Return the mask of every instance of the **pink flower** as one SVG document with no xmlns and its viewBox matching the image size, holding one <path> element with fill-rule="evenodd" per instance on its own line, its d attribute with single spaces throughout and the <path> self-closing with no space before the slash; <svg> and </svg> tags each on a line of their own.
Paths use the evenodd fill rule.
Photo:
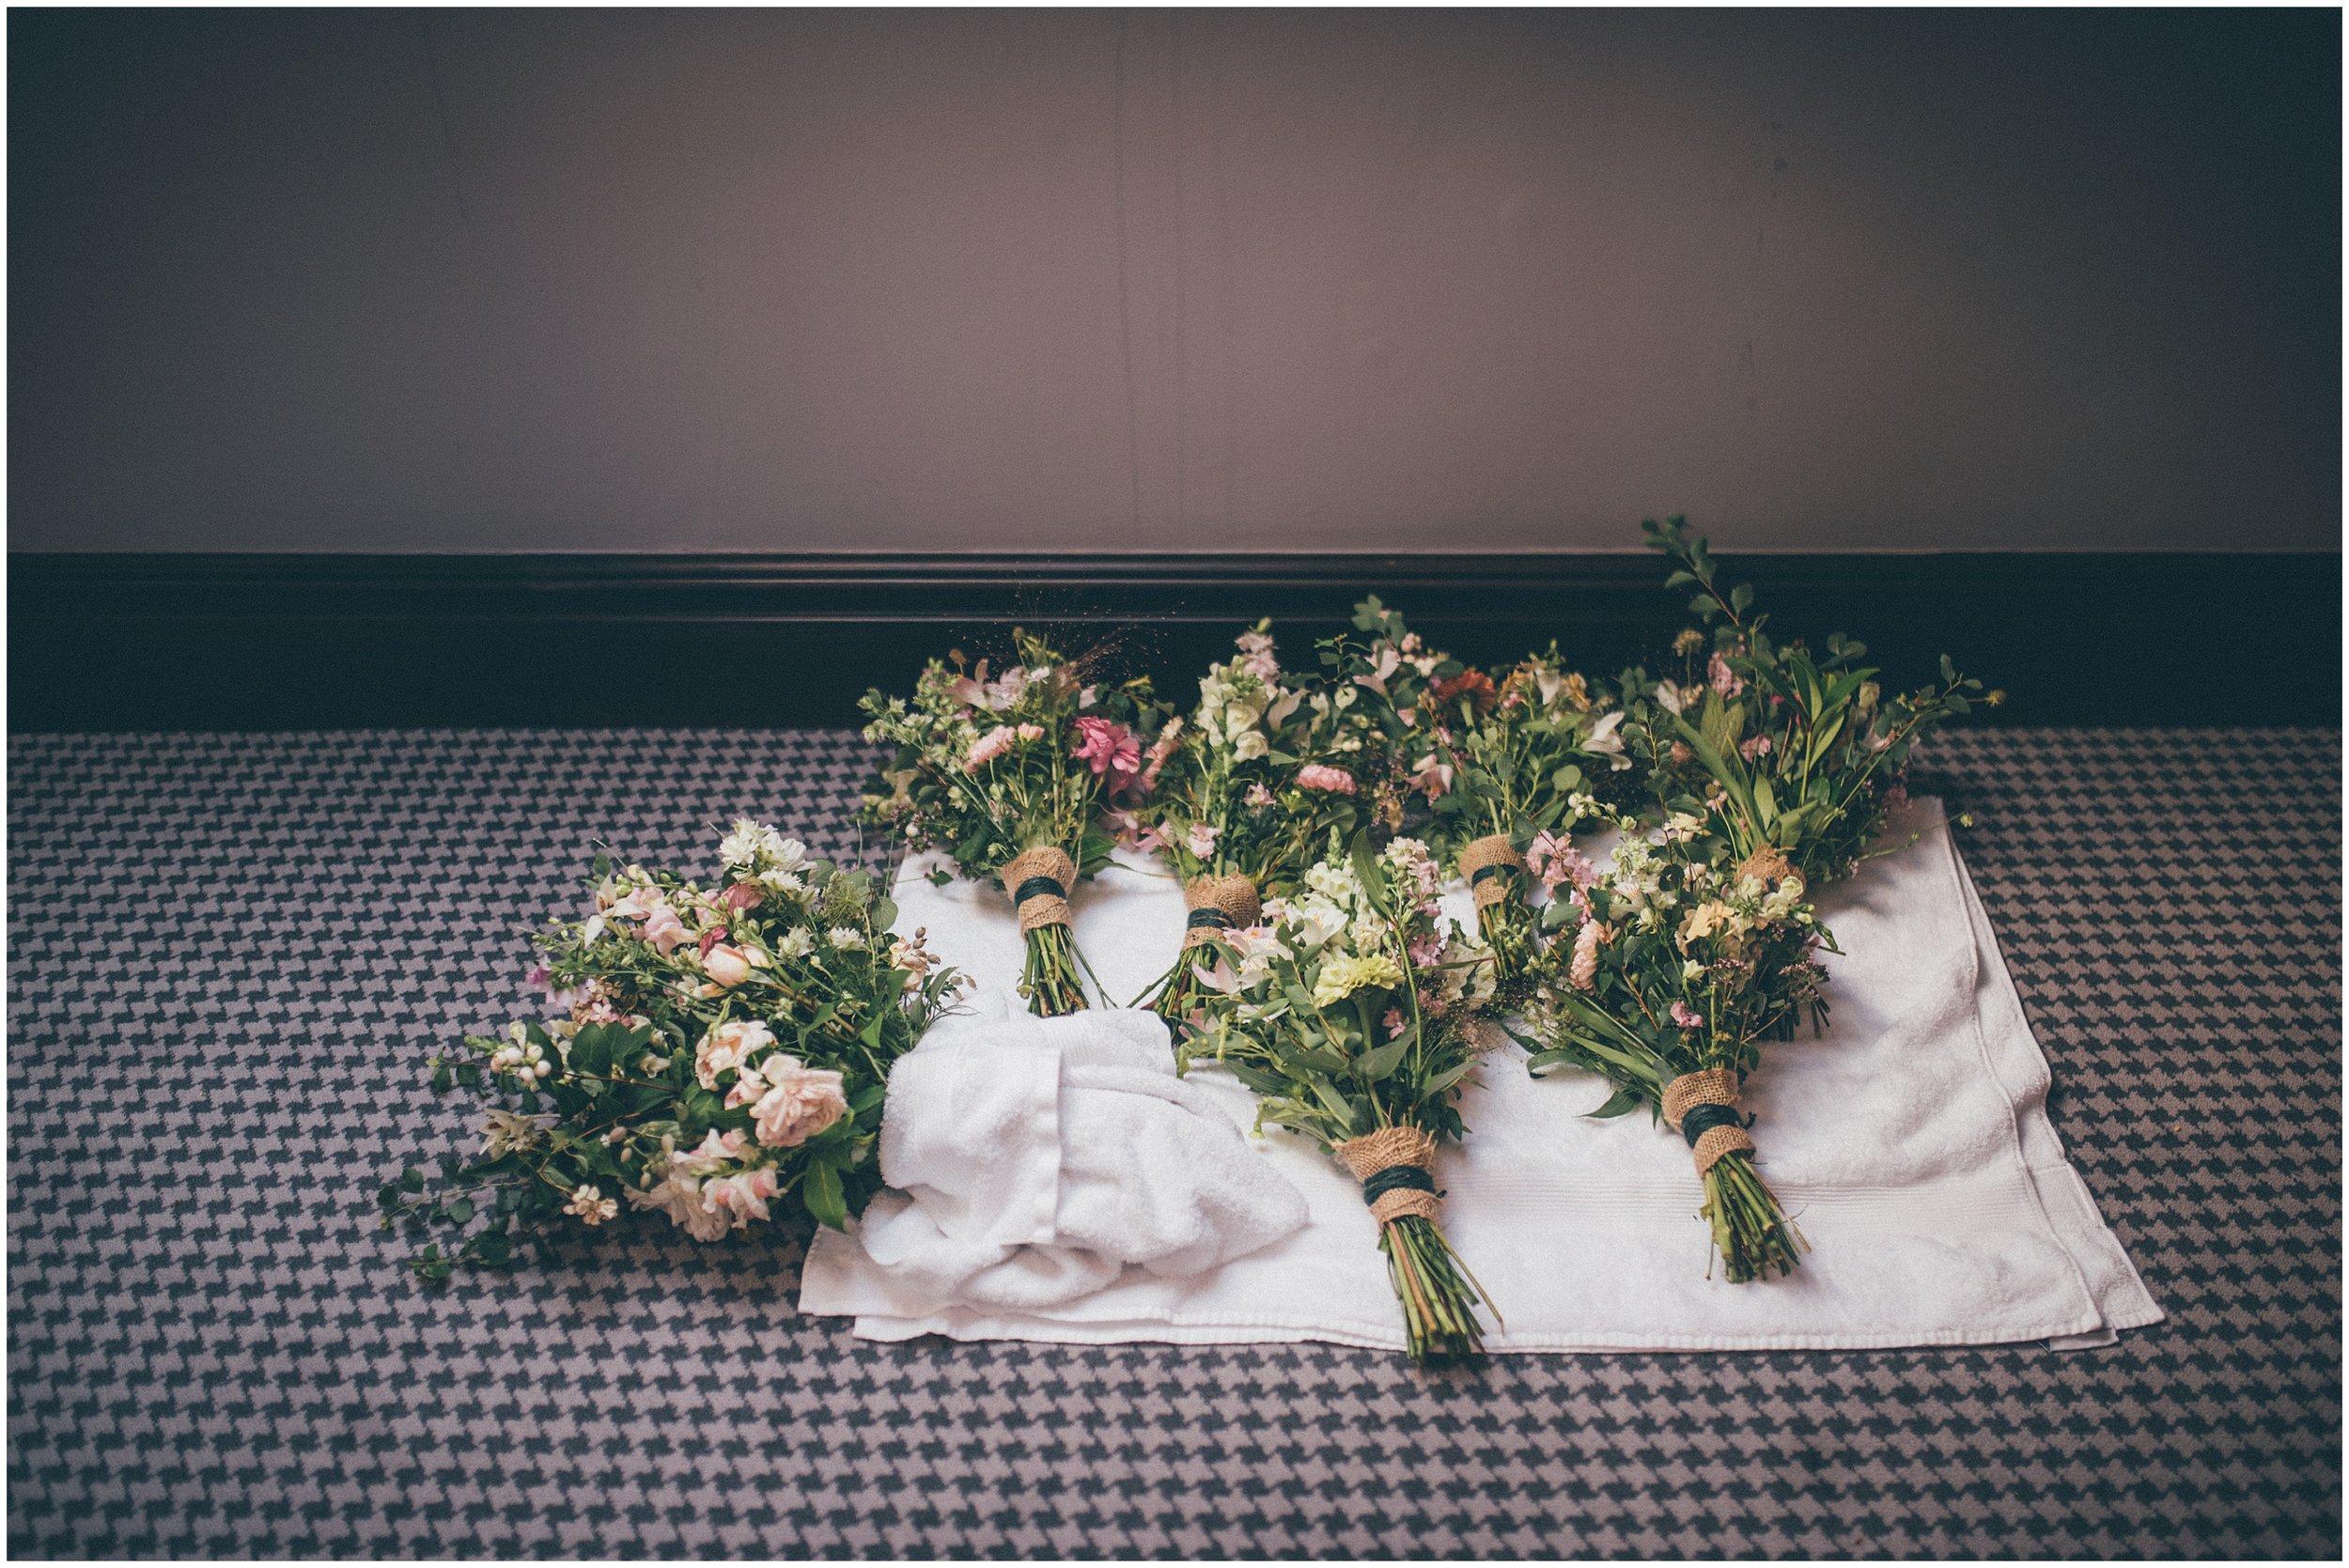
<svg viewBox="0 0 2349 1568">
<path fill-rule="evenodd" d="M 1772 738 L 1766 735 L 1757 735 L 1742 742 L 1738 748 L 1741 754 L 1750 762 L 1772 751 Z"/>
<path fill-rule="evenodd" d="M 1307 764 L 1299 768 L 1295 782 L 1303 788 L 1350 795 L 1356 793 L 1356 783 L 1351 773 L 1343 768 L 1318 764 Z"/>
<path fill-rule="evenodd" d="M 1562 836 L 1546 831 L 1536 835 L 1527 853 L 1528 869 L 1550 891 L 1569 882 L 1578 890 L 1591 886 L 1599 877 L 1598 867 Z"/>
<path fill-rule="evenodd" d="M 708 1181 L 703 1184 L 701 1194 L 704 1204 L 713 1212 L 729 1216 L 737 1229 L 746 1225 L 751 1219 L 767 1220 L 770 1217 L 768 1202 L 780 1194 L 780 1187 L 771 1169 L 763 1168 Z"/>
<path fill-rule="evenodd" d="M 1205 859 L 1212 855 L 1219 831 L 1214 826 L 1203 823 L 1194 823 L 1189 830 L 1186 840 L 1186 846 L 1194 857 Z"/>
<path fill-rule="evenodd" d="M 968 706 L 1000 712 L 1013 706 L 1024 691 L 1028 681 L 1028 674 L 1018 667 L 1007 670 L 1000 680 L 990 683 L 987 681 L 987 662 L 983 660 L 976 666 L 975 677 L 958 676 L 947 683 L 946 690 L 949 695 Z"/>
<path fill-rule="evenodd" d="M 727 912 L 739 913 L 754 908 L 765 899 L 766 890 L 758 883 L 745 880 L 737 882 L 728 887 L 721 896 L 719 903 Z"/>
<path fill-rule="evenodd" d="M 972 744 L 964 759 L 963 766 L 966 771 L 974 773 L 1008 750 L 1017 737 L 1017 732 L 1008 725 L 997 725 Z"/>
<path fill-rule="evenodd" d="M 1240 653 L 1239 667 L 1243 672 L 1253 675 L 1268 684 L 1275 680 L 1280 673 L 1274 650 L 1274 642 L 1269 634 L 1253 630 L 1241 634 L 1236 641 Z"/>
<path fill-rule="evenodd" d="M 726 945 L 716 945 L 704 955 L 703 969 L 709 981 L 719 986 L 730 988 L 740 985 L 748 979 L 751 968 L 747 955 L 738 948 Z"/>
<path fill-rule="evenodd" d="M 1684 1029 L 1696 1029 L 1702 1027 L 1704 1021 L 1703 1017 L 1689 1007 L 1685 1001 L 1675 1000 L 1671 1007 L 1671 1016 L 1675 1023 Z"/>
<path fill-rule="evenodd" d="M 1275 798 L 1269 789 L 1259 782 L 1251 784 L 1245 796 L 1245 803 L 1253 808 L 1259 809 L 1274 804 Z"/>
<path fill-rule="evenodd" d="M 1046 733 L 1044 726 L 1032 722 L 1023 722 L 1016 728 L 1016 737 L 1022 741 L 1033 741 L 1043 738 Z"/>
<path fill-rule="evenodd" d="M 808 1068 L 794 1056 L 770 1057 L 760 1069 L 768 1089 L 754 1107 L 754 1131 L 760 1142 L 771 1148 L 794 1147 L 831 1126 L 848 1112 L 842 1077 L 837 1071 Z"/>
<path fill-rule="evenodd" d="M 1443 943 L 1440 938 L 1428 933 L 1414 939 L 1408 946 L 1407 955 L 1412 967 L 1416 969 L 1430 969 L 1439 964 L 1442 956 Z"/>
<path fill-rule="evenodd" d="M 683 922 L 674 909 L 664 901 L 656 903 L 646 916 L 642 931 L 643 939 L 665 957 L 672 954 L 677 946 L 689 939 L 691 934 Z"/>
<path fill-rule="evenodd" d="M 552 983 L 551 971 L 548 966 L 541 964 L 530 970 L 525 976 L 525 985 L 542 990 L 548 1004 L 552 1007 L 567 1009 L 573 1005 L 578 994 L 575 990 L 556 988 Z"/>
<path fill-rule="evenodd" d="M 1104 813 L 1103 823 L 1111 831 L 1116 846 L 1139 852 L 1147 848 L 1143 840 L 1147 830 L 1143 829 L 1136 812 L 1129 810 L 1113 810 Z"/>
<path fill-rule="evenodd" d="M 752 1056 L 777 1044 L 775 1037 L 766 1024 L 754 1020 L 728 1020 L 707 1032 L 696 1049 L 696 1079 L 705 1089 L 715 1091 L 720 1073 L 741 1070 Z"/>
<path fill-rule="evenodd" d="M 1736 696 L 1744 688 L 1745 682 L 1735 674 L 1720 653 L 1712 654 L 1707 669 L 1708 679 L 1714 690 L 1725 698 Z"/>
<path fill-rule="evenodd" d="M 1155 784 L 1162 769 L 1176 749 L 1183 730 L 1184 722 L 1180 716 L 1171 717 L 1145 756 L 1142 779 L 1146 790 Z"/>
<path fill-rule="evenodd" d="M 1431 803 L 1441 797 L 1452 785 L 1455 771 L 1451 765 L 1439 761 L 1436 753 L 1432 752 L 1416 762 L 1414 774 L 1408 780 L 1408 786 L 1423 791 Z"/>
<path fill-rule="evenodd" d="M 1095 716 L 1082 716 L 1073 722 L 1080 737 L 1071 754 L 1089 763 L 1094 773 L 1103 776 L 1112 792 L 1123 789 L 1141 770 L 1141 753 L 1138 740 L 1128 727 Z"/>
<path fill-rule="evenodd" d="M 1406 1026 L 1406 1022 L 1398 1008 L 1391 1006 L 1380 1018 L 1381 1026 L 1390 1041 L 1401 1035 Z"/>
<path fill-rule="evenodd" d="M 1598 948 L 1602 939 L 1603 927 L 1596 921 L 1586 921 L 1578 934 L 1573 951 L 1568 979 L 1570 986 L 1587 992 L 1593 988 L 1596 976 Z"/>
</svg>

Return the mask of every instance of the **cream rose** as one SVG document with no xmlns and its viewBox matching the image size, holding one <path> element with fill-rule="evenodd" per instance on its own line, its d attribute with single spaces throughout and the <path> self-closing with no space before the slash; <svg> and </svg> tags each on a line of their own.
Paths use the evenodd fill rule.
<svg viewBox="0 0 2349 1568">
<path fill-rule="evenodd" d="M 836 1071 L 808 1068 L 796 1058 L 777 1055 L 764 1063 L 763 1077 L 770 1087 L 754 1107 L 754 1130 L 759 1141 L 771 1148 L 794 1147 L 826 1129 L 848 1112 L 841 1074 Z"/>
<path fill-rule="evenodd" d="M 749 958 L 741 950 L 729 945 L 721 944 L 713 947 L 703 960 L 704 972 L 714 985 L 728 988 L 739 986 L 748 979 L 751 970 Z"/>
</svg>

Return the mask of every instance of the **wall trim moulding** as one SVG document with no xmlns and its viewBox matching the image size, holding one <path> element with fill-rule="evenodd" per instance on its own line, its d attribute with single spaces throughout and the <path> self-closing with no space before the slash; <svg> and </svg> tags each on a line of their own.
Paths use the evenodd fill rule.
<svg viewBox="0 0 2349 1568">
<path fill-rule="evenodd" d="M 1464 658 L 1504 659 L 1556 639 L 1569 660 L 1598 673 L 1656 657 L 1688 615 L 1653 553 L 754 553 L 751 554 L 399 554 L 10 553 L 8 724 L 12 731 L 443 726 L 814 726 L 853 723 L 855 698 L 870 684 L 903 689 L 919 659 L 957 643 L 975 655 L 1000 649 L 1014 624 L 1053 629 L 1072 643 L 1111 642 L 1115 660 L 1187 690 L 1192 674 L 1258 615 L 1269 615 L 1292 660 L 1345 622 L 1355 600 L 1374 592 Z M 1729 579 L 1752 582 L 1781 635 L 1856 634 L 1900 681 L 1927 677 L 1939 652 L 2014 696 L 1995 722 L 2014 723 L 2337 725 L 2340 720 L 2341 557 L 2337 554 L 1931 552 L 1719 555 Z"/>
</svg>

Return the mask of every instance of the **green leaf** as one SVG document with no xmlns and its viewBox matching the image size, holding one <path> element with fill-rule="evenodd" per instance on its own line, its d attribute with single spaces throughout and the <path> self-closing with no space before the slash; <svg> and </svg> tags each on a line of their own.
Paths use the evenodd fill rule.
<svg viewBox="0 0 2349 1568">
<path fill-rule="evenodd" d="M 845 1230 L 847 1212 L 839 1171 L 830 1164 L 819 1162 L 810 1166 L 801 1187 L 802 1202 L 810 1215 L 819 1222 L 836 1231 Z"/>
<path fill-rule="evenodd" d="M 1627 1088 L 1618 1088 L 1610 1097 L 1599 1108 L 1585 1114 L 1592 1119 L 1605 1119 L 1622 1115 L 1637 1108 L 1641 1102 L 1641 1096 Z"/>
<path fill-rule="evenodd" d="M 418 1193 L 423 1191 L 426 1184 L 423 1171 L 412 1166 L 404 1169 L 399 1179 L 400 1188 L 409 1193 Z"/>
<path fill-rule="evenodd" d="M 474 1216 L 474 1206 L 470 1199 L 460 1197 L 450 1201 L 444 1207 L 443 1212 L 450 1223 L 460 1225 L 469 1222 Z"/>
<path fill-rule="evenodd" d="M 899 908 L 894 901 L 884 896 L 875 904 L 872 913 L 873 927 L 878 932 L 886 932 L 894 926 L 899 916 Z"/>
<path fill-rule="evenodd" d="M 1408 1039 L 1395 1041 L 1366 1053 L 1352 1063 L 1353 1073 L 1363 1082 L 1377 1082 L 1390 1076 L 1403 1059 L 1411 1042 Z"/>
</svg>

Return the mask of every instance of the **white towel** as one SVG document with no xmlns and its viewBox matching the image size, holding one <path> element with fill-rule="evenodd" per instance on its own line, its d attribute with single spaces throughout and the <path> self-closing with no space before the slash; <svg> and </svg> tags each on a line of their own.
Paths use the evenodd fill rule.
<svg viewBox="0 0 2349 1568">
<path fill-rule="evenodd" d="M 1303 1199 L 1232 1126 L 1221 1100 L 1175 1075 L 1167 1027 L 1148 1012 L 1099 1011 L 1037 1020 L 996 995 L 980 999 L 970 1015 L 945 1017 L 892 1070 L 880 1144 L 882 1173 L 892 1188 L 870 1204 L 857 1233 L 866 1257 L 888 1272 L 894 1299 L 934 1311 L 1032 1312 L 1059 1306 L 1109 1286 L 1129 1265 L 1145 1274 L 1190 1279 L 1298 1231 L 1307 1219 Z"/>
<path fill-rule="evenodd" d="M 1846 953 L 1830 958 L 1834 1024 L 1826 1037 L 1769 1047 L 1747 1091 L 1762 1170 L 1815 1248 L 1793 1279 L 1738 1285 L 1707 1275 L 1709 1233 L 1693 1216 L 1702 1197 L 1683 1141 L 1641 1114 L 1590 1121 L 1608 1087 L 1589 1074 L 1530 1079 L 1514 1047 L 1489 1056 L 1463 1096 L 1469 1139 L 1439 1158 L 1445 1229 L 1506 1317 L 1486 1343 L 1494 1351 L 1831 1348 L 2013 1343 L 2096 1343 L 2161 1316 L 2062 1151 L 2043 1110 L 2049 1074 L 1935 801 L 1919 800 L 1896 831 L 1926 836 L 1823 895 L 1823 910 Z M 1129 1270 L 1108 1287 L 1046 1310 L 936 1310 L 842 1236 L 820 1234 L 803 1274 L 803 1311 L 855 1314 L 861 1336 L 1215 1343 L 1314 1339 L 1395 1349 L 1403 1336 L 1372 1223 L 1352 1181 L 1303 1139 L 1274 1131 L 1261 1147 L 1305 1198 L 1312 1221 L 1287 1239 L 1187 1280 Z M 1139 991 L 1176 950 L 1185 916 L 1177 887 L 1158 866 L 1112 868 L 1076 898 L 1077 939 L 1119 1001 Z M 1002 895 L 962 883 L 931 889 L 922 863 L 899 880 L 903 925 L 926 925 L 941 954 L 1006 991 L 1019 970 L 1021 940 Z M 1241 1128 L 1253 1123 L 1254 1096 L 1210 1066 L 1190 1078 Z M 1456 891 L 1447 901 L 1463 920 L 1472 908 Z"/>
</svg>

